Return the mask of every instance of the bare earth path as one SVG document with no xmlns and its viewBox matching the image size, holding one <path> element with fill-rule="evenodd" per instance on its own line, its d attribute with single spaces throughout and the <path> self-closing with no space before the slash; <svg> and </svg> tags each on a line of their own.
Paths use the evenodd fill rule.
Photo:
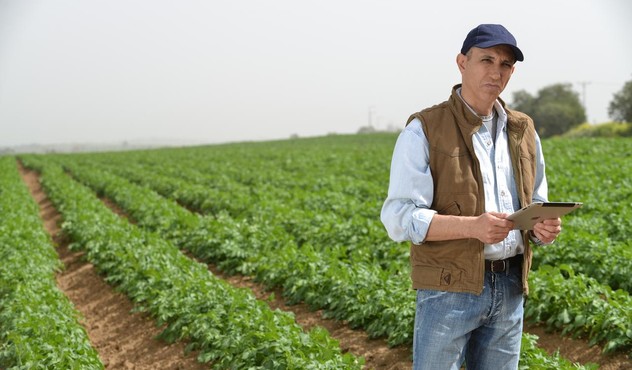
<svg viewBox="0 0 632 370">
<path fill-rule="evenodd" d="M 404 370 L 412 369 L 411 357 L 412 353 L 409 347 L 388 348 L 384 340 L 376 339 L 369 339 L 364 331 L 354 330 L 339 322 L 329 319 L 322 318 L 321 311 L 312 312 L 307 305 L 303 304 L 289 306 L 285 304 L 280 290 L 270 292 L 247 276 L 226 276 L 212 266 L 208 266 L 214 274 L 225 279 L 235 286 L 250 288 L 259 299 L 268 300 L 270 295 L 274 292 L 274 298 L 269 302 L 271 307 L 293 312 L 296 316 L 296 321 L 306 329 L 316 325 L 324 327 L 340 342 L 342 348 L 358 355 L 365 356 L 367 368 L 373 369 Z M 602 348 L 598 346 L 589 346 L 587 340 L 573 339 L 558 333 L 548 333 L 541 327 L 533 325 L 526 325 L 525 332 L 538 335 L 538 345 L 550 354 L 558 350 L 563 357 L 573 362 L 577 362 L 581 364 L 592 363 L 598 364 L 600 370 L 632 370 L 632 361 L 625 354 L 601 355 Z"/>
<path fill-rule="evenodd" d="M 81 259 L 82 253 L 69 251 L 66 242 L 61 238 L 58 224 L 60 217 L 42 190 L 36 173 L 20 168 L 23 177 L 39 205 L 46 229 L 53 237 L 66 270 L 58 275 L 58 285 L 72 301 L 85 318 L 84 323 L 91 340 L 108 369 L 201 369 L 206 368 L 195 361 L 195 355 L 183 356 L 184 345 L 167 343 L 153 339 L 160 331 L 148 316 L 137 313 L 131 314 L 132 304 L 125 296 L 116 292 L 97 274 L 92 265 Z M 410 346 L 389 348 L 384 339 L 369 339 L 365 331 L 352 329 L 343 323 L 323 318 L 321 311 L 311 311 L 305 304 L 286 305 L 279 290 L 270 292 L 247 276 L 226 276 L 209 264 L 209 269 L 216 275 L 223 278 L 235 286 L 249 288 L 259 298 L 267 301 L 271 307 L 293 312 L 298 323 L 306 329 L 316 326 L 323 326 L 339 341 L 342 349 L 365 358 L 367 369 L 388 370 L 407 370 L 412 368 Z M 589 362 L 598 363 L 603 370 L 632 369 L 632 361 L 624 354 L 609 356 L 602 355 L 599 346 L 589 347 L 586 341 L 570 339 L 555 333 L 546 333 L 541 327 L 527 326 L 525 331 L 539 335 L 539 345 L 550 353 L 559 350 L 564 357 L 574 362 L 585 363 Z M 111 202 L 105 200 L 106 204 L 124 218 L 124 213 Z"/>
<path fill-rule="evenodd" d="M 234 286 L 247 288 L 251 289 L 257 298 L 267 301 L 272 308 L 294 313 L 297 323 L 307 330 L 315 326 L 321 326 L 328 330 L 332 337 L 339 341 L 342 349 L 351 353 L 365 358 L 365 368 L 381 370 L 406 370 L 412 368 L 412 354 L 410 346 L 389 348 L 384 339 L 370 339 L 364 330 L 353 330 L 347 325 L 338 321 L 322 318 L 322 311 L 311 311 L 306 304 L 289 305 L 285 303 L 280 290 L 266 291 L 262 285 L 253 281 L 251 277 L 238 275 L 232 276 L 225 276 L 213 266 L 209 264 L 209 269 L 217 276 L 226 280 Z M 269 298 L 273 293 L 273 299 Z"/>
<path fill-rule="evenodd" d="M 618 353 L 610 355 L 601 355 L 602 347 L 598 346 L 589 347 L 588 341 L 579 339 L 573 339 L 558 333 L 547 333 L 545 329 L 539 326 L 531 325 L 526 325 L 525 331 L 539 336 L 538 345 L 550 353 L 552 353 L 559 349 L 560 354 L 567 359 L 583 364 L 592 362 L 598 364 L 600 370 L 628 370 L 632 369 L 632 360 L 622 353 Z"/>
<path fill-rule="evenodd" d="M 123 369 L 146 370 L 164 369 L 168 370 L 185 369 L 204 369 L 208 367 L 198 363 L 194 354 L 184 356 L 184 344 L 180 343 L 171 344 L 153 338 L 161 332 L 154 321 L 143 313 L 131 313 L 133 306 L 127 297 L 117 292 L 98 275 L 93 266 L 82 258 L 83 252 L 73 252 L 68 249 L 68 244 L 61 236 L 58 224 L 60 216 L 42 190 L 36 173 L 21 168 L 21 173 L 33 196 L 39 205 L 40 213 L 48 233 L 53 237 L 59 255 L 66 269 L 57 275 L 57 282 L 59 287 L 84 317 L 83 324 L 93 345 L 107 369 Z"/>
</svg>

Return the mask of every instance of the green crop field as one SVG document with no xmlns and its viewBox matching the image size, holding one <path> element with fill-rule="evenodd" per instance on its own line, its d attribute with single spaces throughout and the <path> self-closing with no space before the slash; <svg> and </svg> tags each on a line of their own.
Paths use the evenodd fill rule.
<svg viewBox="0 0 632 370">
<path fill-rule="evenodd" d="M 324 329 L 303 330 L 284 312 L 271 310 L 248 291 L 233 288 L 179 250 L 187 251 L 199 260 L 214 264 L 226 274 L 244 274 L 271 288 L 281 289 L 286 303 L 303 303 L 376 338 L 386 338 L 391 346 L 412 344 L 414 297 L 409 278 L 408 244 L 391 242 L 378 217 L 387 190 L 391 156 L 396 134 L 364 135 L 334 135 L 325 137 L 141 151 L 77 154 L 26 155 L 1 157 L 2 181 L 18 187 L 17 161 L 39 173 L 44 190 L 63 217 L 62 229 L 74 248 L 87 251 L 87 257 L 109 280 L 165 328 L 161 337 L 168 341 L 186 340 L 212 368 L 330 369 L 361 368 L 364 360 L 342 350 Z M 553 246 L 536 248 L 525 320 L 601 345 L 606 353 L 630 353 L 632 349 L 632 179 L 632 139 L 549 139 L 544 141 L 550 201 L 582 201 L 585 206 L 564 218 L 562 234 Z M 29 332 L 19 326 L 17 309 L 3 303 L 0 307 L 0 368 L 27 368 L 20 351 L 28 351 Z M 38 228 L 30 224 L 8 224 L 3 220 L 0 250 L 4 258 L 19 249 L 50 258 L 50 247 L 36 248 L 22 228 Z M 537 347 L 536 338 L 525 333 L 520 368 L 582 368 L 556 356 L 549 356 Z M 22 268 L 19 261 L 0 270 L 0 302 L 13 302 L 23 279 L 11 271 Z M 15 205 L 33 201 L 7 196 L 15 191 L 2 186 L 0 197 L 3 213 L 31 219 L 38 211 L 32 207 L 21 210 Z M 123 210 L 135 222 L 119 217 L 98 199 L 105 196 Z M 49 346 L 68 346 L 52 337 Z M 83 336 L 76 335 L 79 347 Z"/>
</svg>

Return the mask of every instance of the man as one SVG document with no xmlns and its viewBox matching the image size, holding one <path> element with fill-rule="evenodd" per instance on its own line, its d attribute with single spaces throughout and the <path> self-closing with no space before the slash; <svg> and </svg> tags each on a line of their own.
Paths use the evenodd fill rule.
<svg viewBox="0 0 632 370">
<path fill-rule="evenodd" d="M 454 87 L 448 101 L 412 115 L 397 141 L 393 154 L 388 194 L 380 218 L 394 241 L 411 241 L 411 278 L 417 297 L 413 347 L 414 369 L 458 369 L 465 360 L 469 369 L 517 369 L 520 351 L 523 311 L 523 296 L 528 293 L 527 278 L 532 256 L 530 242 L 540 245 L 552 243 L 561 231 L 561 219 L 551 219 L 540 222 L 530 231 L 513 230 L 513 223 L 505 217 L 532 201 L 547 201 L 547 186 L 540 140 L 528 115 L 508 109 L 499 97 L 513 73 L 515 62 L 525 60 L 514 38 L 502 25 L 482 24 L 470 31 L 456 60 L 463 82 Z"/>
</svg>

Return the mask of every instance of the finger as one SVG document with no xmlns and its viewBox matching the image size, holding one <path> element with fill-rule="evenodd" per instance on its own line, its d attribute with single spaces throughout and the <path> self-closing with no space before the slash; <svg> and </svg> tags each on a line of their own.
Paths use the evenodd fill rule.
<svg viewBox="0 0 632 370">
<path fill-rule="evenodd" d="M 558 225 L 545 225 L 544 230 L 549 233 L 557 235 L 558 234 L 561 232 L 561 227 Z"/>
<path fill-rule="evenodd" d="M 561 219 L 559 218 L 555 218 L 557 219 L 546 219 L 541 222 L 545 225 L 554 226 L 560 226 L 561 224 Z"/>
<path fill-rule="evenodd" d="M 561 230 L 562 229 L 558 227 L 553 230 L 549 230 L 546 228 L 543 229 L 538 232 L 533 231 L 535 232 L 537 238 L 542 241 L 546 243 L 548 243 L 552 242 L 556 239 L 559 234 Z"/>
<path fill-rule="evenodd" d="M 550 225 L 546 223 L 547 219 L 543 221 L 538 223 L 534 225 L 534 232 L 553 232 L 560 226 L 558 225 Z"/>
<path fill-rule="evenodd" d="M 534 233 L 536 237 L 540 240 L 544 242 L 548 242 L 549 236 L 548 232 L 547 232 L 541 228 L 540 228 L 537 230 L 536 231 L 534 227 Z"/>
</svg>

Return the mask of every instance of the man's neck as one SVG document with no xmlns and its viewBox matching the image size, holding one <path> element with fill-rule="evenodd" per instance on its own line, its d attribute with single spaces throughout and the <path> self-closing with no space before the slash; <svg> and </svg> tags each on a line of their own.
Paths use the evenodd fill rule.
<svg viewBox="0 0 632 370">
<path fill-rule="evenodd" d="M 475 95 L 471 94 L 465 89 L 462 88 L 461 93 L 461 97 L 466 103 L 474 112 L 480 116 L 486 116 L 491 114 L 493 110 L 496 99 L 495 97 L 490 101 L 481 101 L 480 99 L 476 99 Z"/>
</svg>

